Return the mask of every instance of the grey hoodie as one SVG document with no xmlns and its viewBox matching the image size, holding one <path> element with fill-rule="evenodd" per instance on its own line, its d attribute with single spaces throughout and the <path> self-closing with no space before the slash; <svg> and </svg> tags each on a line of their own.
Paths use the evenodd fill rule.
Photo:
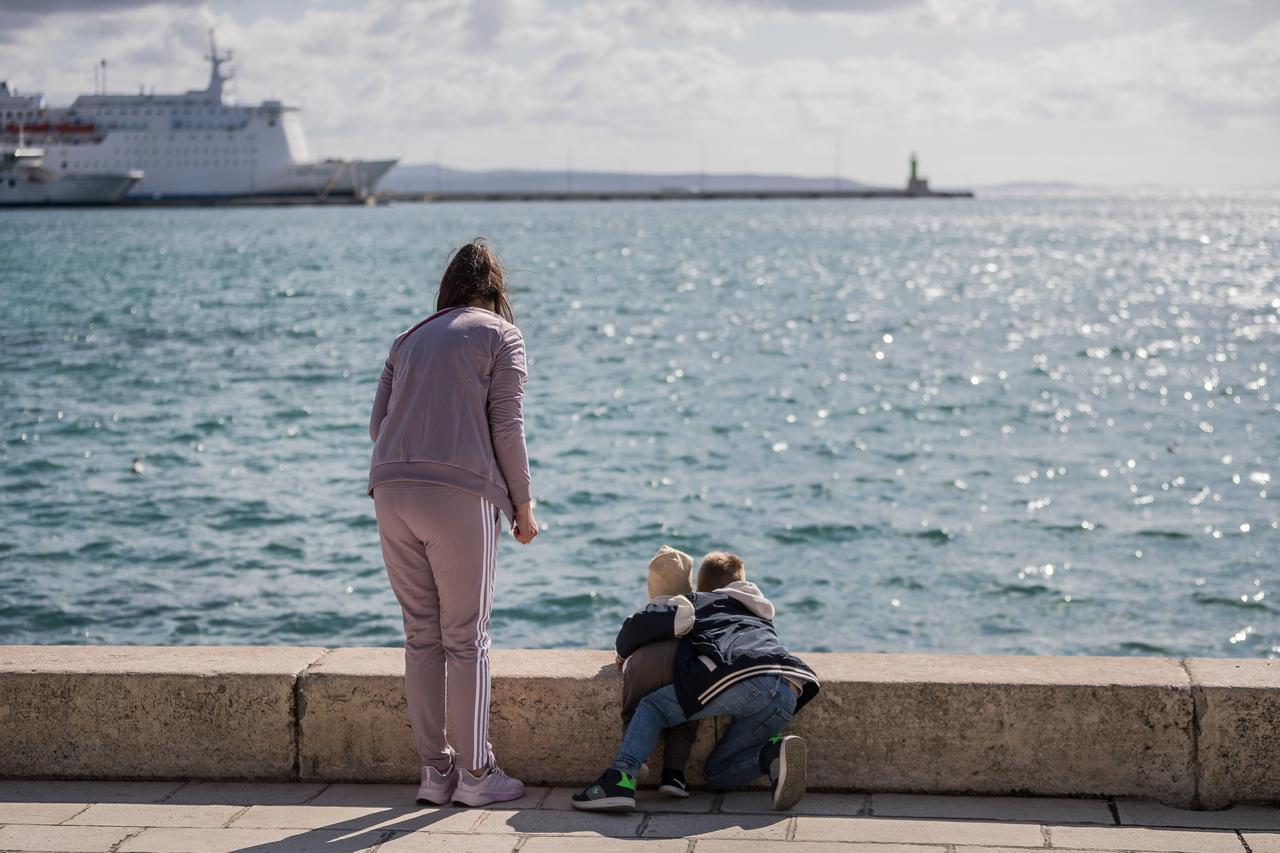
<svg viewBox="0 0 1280 853">
<path fill-rule="evenodd" d="M 374 442 L 368 489 L 370 496 L 378 484 L 416 482 L 446 485 L 489 499 L 513 520 L 515 506 L 531 500 L 530 475 L 523 422 L 523 386 L 527 376 L 525 346 L 520 330 L 494 313 L 474 306 L 445 311 L 395 338 L 381 376 L 370 419 L 370 434 Z"/>
</svg>

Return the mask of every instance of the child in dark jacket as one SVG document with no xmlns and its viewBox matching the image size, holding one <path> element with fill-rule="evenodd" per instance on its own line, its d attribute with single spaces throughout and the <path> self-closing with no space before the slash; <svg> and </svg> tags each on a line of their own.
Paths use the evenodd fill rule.
<svg viewBox="0 0 1280 853">
<path fill-rule="evenodd" d="M 745 576 L 740 557 L 713 552 L 704 562 L 722 563 L 730 580 L 716 590 L 654 599 L 648 607 L 626 619 L 615 643 L 618 656 L 624 660 L 645 645 L 679 637 L 673 664 L 673 683 L 646 695 L 638 705 L 611 767 L 593 784 L 571 798 L 575 809 L 617 811 L 634 810 L 636 777 L 662 730 L 688 721 L 720 716 L 733 718 L 705 764 L 704 773 L 710 788 L 722 790 L 744 785 L 764 773 L 768 773 L 774 809 L 790 809 L 803 795 L 806 785 L 807 748 L 802 738 L 781 734 L 796 712 L 816 695 L 820 685 L 813 671 L 781 645 L 772 622 L 774 607 Z"/>
</svg>

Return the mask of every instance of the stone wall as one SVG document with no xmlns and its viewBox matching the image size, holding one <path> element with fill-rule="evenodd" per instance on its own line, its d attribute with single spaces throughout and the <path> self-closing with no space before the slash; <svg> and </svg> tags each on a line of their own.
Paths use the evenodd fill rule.
<svg viewBox="0 0 1280 853">
<path fill-rule="evenodd" d="M 807 654 L 824 685 L 821 695 L 797 717 L 793 731 L 810 739 L 811 788 L 849 791 L 1142 797 L 1182 806 L 1217 808 L 1239 801 L 1280 800 L 1280 661 L 1195 659 L 864 654 Z M 401 650 L 382 648 L 305 648 L 0 646 L 0 775 L 11 777 L 414 781 L 417 765 L 403 700 Z M 606 765 L 621 736 L 618 715 L 619 676 L 607 651 L 496 650 L 493 654 L 491 738 L 504 768 L 531 784 L 573 785 L 589 781 Z M 697 770 L 724 722 L 704 722 L 689 777 L 700 782 Z"/>
</svg>

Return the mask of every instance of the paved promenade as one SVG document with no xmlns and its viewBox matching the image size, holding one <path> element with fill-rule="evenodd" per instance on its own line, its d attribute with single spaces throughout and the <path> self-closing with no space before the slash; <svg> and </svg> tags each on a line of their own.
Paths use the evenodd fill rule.
<svg viewBox="0 0 1280 853">
<path fill-rule="evenodd" d="M 333 853 L 421 851 L 460 853 L 741 853 L 1009 853 L 1026 850 L 1101 851 L 1185 851 L 1189 853 L 1280 853 L 1280 807 L 1244 806 L 1221 812 L 1191 812 L 1130 800 L 809 794 L 791 814 L 772 813 L 763 793 L 698 794 L 681 802 L 642 790 L 639 811 L 628 815 L 587 815 L 570 810 L 568 788 L 531 788 L 523 800 L 492 809 L 424 808 L 413 803 L 414 788 L 402 785 L 0 781 L 0 849 L 19 851 L 327 851 Z"/>
</svg>

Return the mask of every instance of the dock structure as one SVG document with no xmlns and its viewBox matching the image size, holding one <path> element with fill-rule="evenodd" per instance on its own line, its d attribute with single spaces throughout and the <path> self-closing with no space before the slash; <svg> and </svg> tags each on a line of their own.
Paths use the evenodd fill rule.
<svg viewBox="0 0 1280 853">
<path fill-rule="evenodd" d="M 368 203 L 405 202 L 522 202 L 693 201 L 861 199 L 974 198 L 971 190 L 934 190 L 929 187 L 928 179 L 918 174 L 918 156 L 913 151 L 910 156 L 910 171 L 905 188 L 862 187 L 849 189 L 833 188 L 747 189 L 707 189 L 703 186 L 676 187 L 642 190 L 623 189 L 575 190 L 568 179 L 564 190 L 482 190 L 421 192 L 381 191 Z"/>
<path fill-rule="evenodd" d="M 394 203 L 509 202 L 594 202 L 812 200 L 936 199 L 970 199 L 975 197 L 972 190 L 934 190 L 927 179 L 919 174 L 915 152 L 910 155 L 910 171 L 904 187 L 877 187 L 849 186 L 772 188 L 730 187 L 708 188 L 702 185 L 652 187 L 647 189 L 617 188 L 576 189 L 570 174 L 563 189 L 484 189 L 450 190 L 437 186 L 431 190 L 382 190 L 367 195 L 315 193 L 172 197 L 129 197 L 117 203 L 132 206 L 273 206 L 362 204 L 374 207 Z"/>
<path fill-rule="evenodd" d="M 965 190 L 947 191 L 866 188 L 850 190 L 825 189 L 765 190 L 723 190 L 667 189 L 651 191 L 619 190 L 595 191 L 484 191 L 416 193 L 402 192 L 379 192 L 376 200 L 394 202 L 536 202 L 611 201 L 700 201 L 749 200 L 883 199 L 932 198 L 974 198 L 974 192 Z"/>
</svg>

